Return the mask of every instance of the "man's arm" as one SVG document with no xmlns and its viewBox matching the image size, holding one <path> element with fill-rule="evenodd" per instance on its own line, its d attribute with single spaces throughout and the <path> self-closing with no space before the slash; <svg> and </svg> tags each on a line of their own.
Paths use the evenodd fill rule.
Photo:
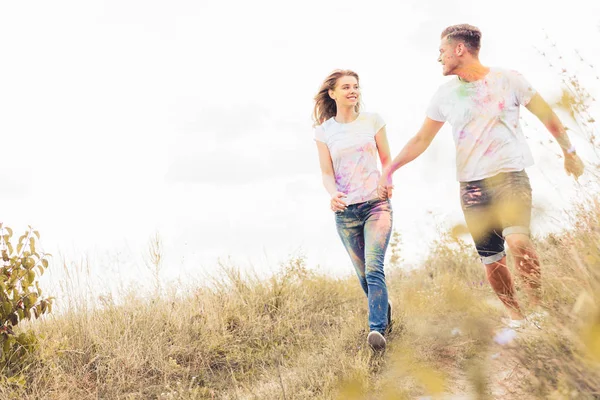
<svg viewBox="0 0 600 400">
<path fill-rule="evenodd" d="M 415 159 L 427 149 L 436 135 L 444 124 L 444 122 L 434 120 L 428 117 L 426 117 L 421 128 L 414 137 L 409 140 L 399 154 L 395 157 L 384 171 L 384 178 L 391 178 L 391 175 L 399 168 Z"/>
<path fill-rule="evenodd" d="M 538 118 L 545 126 L 551 134 L 555 137 L 565 156 L 565 168 L 568 174 L 573 174 L 576 179 L 583 173 L 584 166 L 582 162 L 575 152 L 575 148 L 571 143 L 564 126 L 548 104 L 537 92 L 525 107 Z"/>
<path fill-rule="evenodd" d="M 563 152 L 567 152 L 572 146 L 565 129 L 562 123 L 545 100 L 537 92 L 526 106 L 526 108 L 532 113 L 545 125 L 548 130 L 557 140 Z"/>
</svg>

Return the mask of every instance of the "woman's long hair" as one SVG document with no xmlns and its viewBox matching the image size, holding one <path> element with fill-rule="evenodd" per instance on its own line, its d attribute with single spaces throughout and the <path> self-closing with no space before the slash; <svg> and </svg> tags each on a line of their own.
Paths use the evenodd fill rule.
<svg viewBox="0 0 600 400">
<path fill-rule="evenodd" d="M 336 84 L 338 79 L 344 76 L 352 76 L 356 78 L 357 82 L 359 82 L 359 78 L 358 74 L 350 70 L 334 70 L 325 80 L 322 84 L 318 93 L 314 98 L 315 102 L 313 113 L 314 127 L 323 123 L 323 122 L 336 115 L 337 111 L 336 102 L 329 95 L 329 90 L 334 90 Z M 355 111 L 358 113 L 360 109 L 360 100 L 355 107 Z"/>
</svg>

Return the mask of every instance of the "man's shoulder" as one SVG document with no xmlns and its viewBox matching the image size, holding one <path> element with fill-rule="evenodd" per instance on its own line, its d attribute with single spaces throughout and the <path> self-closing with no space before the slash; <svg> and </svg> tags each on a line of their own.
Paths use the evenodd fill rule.
<svg viewBox="0 0 600 400">
<path fill-rule="evenodd" d="M 457 76 L 453 76 L 452 78 L 438 86 L 438 87 L 433 96 L 433 100 L 443 98 L 455 92 L 460 86 L 460 82 Z"/>
</svg>

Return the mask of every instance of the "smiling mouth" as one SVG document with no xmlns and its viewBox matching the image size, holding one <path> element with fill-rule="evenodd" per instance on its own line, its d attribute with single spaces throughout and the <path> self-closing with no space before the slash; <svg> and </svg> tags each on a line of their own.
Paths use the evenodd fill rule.
<svg viewBox="0 0 600 400">
<path fill-rule="evenodd" d="M 357 96 L 348 96 L 347 98 L 350 100 L 356 100 L 357 98 Z"/>
</svg>

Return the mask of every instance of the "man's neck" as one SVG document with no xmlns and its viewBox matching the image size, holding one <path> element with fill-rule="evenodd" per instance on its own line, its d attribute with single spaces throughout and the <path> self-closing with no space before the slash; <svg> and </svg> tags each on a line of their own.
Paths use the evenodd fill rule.
<svg viewBox="0 0 600 400">
<path fill-rule="evenodd" d="M 490 68 L 483 65 L 477 60 L 467 65 L 462 66 L 456 71 L 456 75 L 458 76 L 461 81 L 468 82 L 472 82 L 480 80 L 484 78 L 489 72 Z"/>
</svg>

